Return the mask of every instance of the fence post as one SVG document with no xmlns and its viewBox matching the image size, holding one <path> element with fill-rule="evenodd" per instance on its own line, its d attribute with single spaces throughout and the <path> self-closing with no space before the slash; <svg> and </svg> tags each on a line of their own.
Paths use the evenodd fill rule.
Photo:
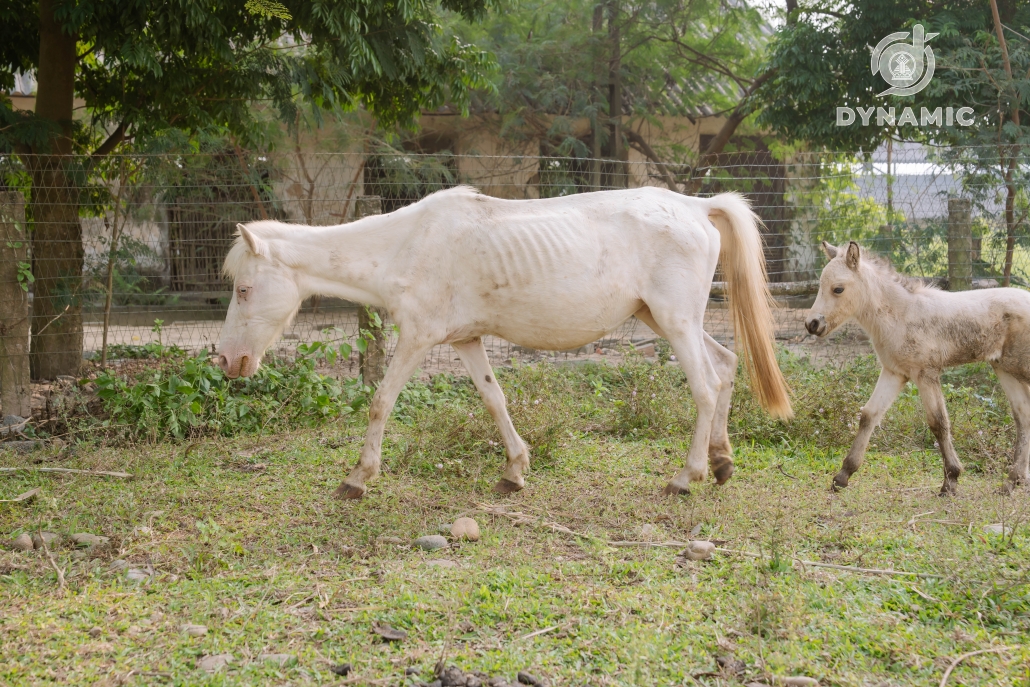
<svg viewBox="0 0 1030 687">
<path fill-rule="evenodd" d="M 949 290 L 954 292 L 972 289 L 972 241 L 971 200 L 962 198 L 948 198 L 948 264 Z"/>
<path fill-rule="evenodd" d="M 364 354 L 359 354 L 359 365 L 362 382 L 366 385 L 373 387 L 381 381 L 385 373 L 386 361 L 386 352 L 385 337 L 383 328 L 374 326 L 373 313 L 378 315 L 381 322 L 385 324 L 387 316 L 387 311 L 381 308 L 363 306 L 359 308 L 358 321 L 359 331 L 364 330 L 372 333 L 371 340 L 367 341 L 367 347 Z M 358 219 L 372 215 L 382 214 L 382 198 L 378 196 L 365 196 L 357 198 L 354 216 Z"/>
<path fill-rule="evenodd" d="M 3 416 L 12 415 L 27 418 L 31 417 L 31 397 L 29 351 L 29 307 L 28 294 L 19 280 L 20 265 L 28 264 L 29 242 L 25 229 L 25 208 L 23 198 L 17 192 L 0 192 L 0 401 Z"/>
</svg>

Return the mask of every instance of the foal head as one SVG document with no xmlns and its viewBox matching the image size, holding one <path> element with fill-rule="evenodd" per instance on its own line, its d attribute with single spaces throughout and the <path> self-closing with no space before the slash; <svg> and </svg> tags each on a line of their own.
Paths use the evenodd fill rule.
<svg viewBox="0 0 1030 687">
<path fill-rule="evenodd" d="M 806 322 L 806 328 L 809 333 L 821 337 L 826 336 L 853 316 L 857 308 L 864 302 L 866 295 L 860 268 L 861 251 L 859 245 L 852 240 L 846 247 L 838 248 L 824 241 L 822 247 L 829 260 L 821 275 L 818 294 Z"/>
<path fill-rule="evenodd" d="M 292 269 L 274 256 L 270 244 L 253 231 L 242 225 L 238 225 L 239 237 L 226 258 L 223 271 L 234 280 L 233 294 L 218 342 L 218 365 L 231 378 L 250 376 L 256 372 L 265 351 L 275 341 L 298 310 L 301 300 L 299 289 Z"/>
</svg>

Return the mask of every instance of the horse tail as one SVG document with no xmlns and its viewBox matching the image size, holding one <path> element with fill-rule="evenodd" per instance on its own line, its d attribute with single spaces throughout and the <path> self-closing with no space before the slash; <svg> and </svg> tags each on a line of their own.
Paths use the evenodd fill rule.
<svg viewBox="0 0 1030 687">
<path fill-rule="evenodd" d="M 708 199 L 709 218 L 720 233 L 721 241 L 720 259 L 727 283 L 730 310 L 737 342 L 737 352 L 742 355 L 752 386 L 762 407 L 775 417 L 788 419 L 793 415 L 789 395 L 789 389 L 777 363 L 773 344 L 774 330 L 762 237 L 759 230 L 760 219 L 752 210 L 748 201 L 738 193 L 723 193 Z"/>
</svg>

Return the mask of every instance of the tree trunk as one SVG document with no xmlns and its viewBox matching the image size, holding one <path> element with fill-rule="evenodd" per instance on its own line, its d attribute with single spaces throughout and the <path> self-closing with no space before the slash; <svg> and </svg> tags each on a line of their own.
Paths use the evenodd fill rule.
<svg viewBox="0 0 1030 687">
<path fill-rule="evenodd" d="M 608 7 L 609 40 L 610 44 L 609 71 L 609 149 L 612 162 L 612 186 L 619 188 L 627 188 L 626 167 L 623 160 L 622 129 L 622 122 L 621 53 L 621 41 L 619 21 L 619 0 L 610 0 Z"/>
<path fill-rule="evenodd" d="M 32 229 L 32 270 L 35 277 L 32 320 L 31 368 L 34 377 L 44 379 L 77 374 L 81 366 L 83 337 L 80 295 L 83 266 L 83 250 L 77 192 L 68 173 L 72 149 L 71 133 L 76 61 L 76 36 L 65 33 L 53 14 L 54 0 L 40 0 L 40 53 L 36 107 L 36 115 L 54 124 L 55 132 L 42 154 L 30 156 L 29 165 L 33 183 L 31 207 Z"/>
<path fill-rule="evenodd" d="M 12 192 L 0 192 L 0 404 L 4 416 L 13 415 L 23 418 L 31 418 L 31 393 L 29 371 L 29 326 L 28 293 L 18 277 L 21 270 L 20 264 L 28 260 L 28 240 L 24 219 L 24 203 L 20 194 Z"/>
</svg>

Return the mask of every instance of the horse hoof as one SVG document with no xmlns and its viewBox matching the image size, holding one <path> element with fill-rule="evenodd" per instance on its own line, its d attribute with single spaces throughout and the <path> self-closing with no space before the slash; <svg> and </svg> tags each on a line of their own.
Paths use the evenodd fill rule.
<svg viewBox="0 0 1030 687">
<path fill-rule="evenodd" d="M 503 495 L 510 494 L 521 490 L 524 487 L 506 478 L 501 478 L 495 485 L 493 489 L 496 493 Z"/>
<path fill-rule="evenodd" d="M 348 484 L 344 482 L 335 490 L 334 495 L 337 498 L 344 500 L 354 500 L 362 498 L 366 490 L 363 488 Z"/>
<path fill-rule="evenodd" d="M 723 485 L 730 479 L 734 472 L 735 468 L 732 461 L 728 461 L 713 469 L 712 471 L 718 485 Z"/>
<path fill-rule="evenodd" d="M 834 478 L 831 487 L 831 491 L 836 492 L 840 491 L 848 486 L 850 476 L 840 473 L 838 473 Z"/>
<path fill-rule="evenodd" d="M 679 487 L 670 482 L 662 491 L 662 496 L 677 496 L 681 495 L 685 496 L 689 496 L 690 492 L 689 488 Z"/>
<path fill-rule="evenodd" d="M 944 484 L 942 488 L 938 495 L 941 497 L 949 497 L 957 495 L 957 486 L 949 484 Z"/>
</svg>

